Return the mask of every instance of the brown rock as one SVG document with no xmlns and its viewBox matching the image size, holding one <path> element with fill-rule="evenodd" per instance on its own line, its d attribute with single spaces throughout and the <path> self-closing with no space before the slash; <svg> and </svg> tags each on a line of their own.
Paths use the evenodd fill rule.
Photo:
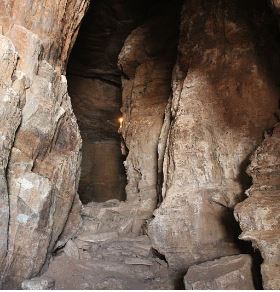
<svg viewBox="0 0 280 292">
<path fill-rule="evenodd" d="M 252 258 L 248 255 L 238 255 L 236 256 L 229 256 L 225 257 L 212 261 L 207 262 L 197 265 L 191 266 L 188 270 L 187 274 L 184 278 L 185 288 L 188 290 L 254 290 L 254 287 L 252 271 Z"/>
<path fill-rule="evenodd" d="M 79 177 L 81 140 L 67 91 L 67 84 L 65 76 L 61 75 L 79 24 L 88 2 L 84 1 L 64 1 L 57 3 L 48 0 L 43 7 L 40 1 L 23 2 L 15 0 L 7 2 L 0 0 L 0 23 L 2 35 L 0 37 L 0 100 L 1 138 L 0 148 L 1 171 L 0 175 L 1 203 L 0 217 L 1 221 L 1 244 L 0 248 L 1 284 L 8 288 L 17 288 L 23 279 L 32 277 L 38 274 L 63 230 L 75 196 Z"/>
<path fill-rule="evenodd" d="M 175 5 L 168 4 L 163 10 L 162 15 L 137 28 L 129 35 L 119 56 L 119 66 L 123 71 L 125 76 L 122 80 L 123 93 L 122 98 L 123 103 L 122 110 L 124 120 L 121 132 L 127 148 L 127 157 L 125 163 L 128 183 L 126 187 L 127 199 L 130 202 L 138 202 L 139 208 L 148 212 L 147 218 L 151 216 L 153 211 L 157 204 L 159 194 L 157 189 L 158 179 L 157 171 L 158 165 L 158 158 L 157 147 L 164 117 L 165 108 L 171 91 L 170 84 L 173 65 L 175 61 L 175 56 L 177 41 L 178 0 Z M 162 34 L 163 29 L 166 32 Z"/>
<path fill-rule="evenodd" d="M 275 42 L 271 36 L 275 33 L 275 24 L 267 7 L 261 5 L 252 7 L 243 1 L 225 1 L 222 7 L 217 2 L 201 1 L 185 1 L 182 15 L 178 58 L 173 75 L 173 94 L 169 114 L 166 118 L 164 129 L 166 144 L 163 170 L 164 174 L 163 191 L 163 203 L 154 213 L 155 217 L 150 225 L 149 232 L 155 248 L 164 255 L 172 268 L 183 271 L 190 265 L 220 257 L 237 253 L 234 237 L 234 222 L 232 211 L 235 204 L 243 200 L 243 192 L 251 183 L 245 172 L 248 162 L 248 157 L 262 140 L 263 131 L 274 124 L 279 95 L 275 81 L 267 75 L 267 68 L 271 69 L 267 55 L 279 62 L 278 53 L 272 48 Z"/>
<path fill-rule="evenodd" d="M 271 136 L 268 135 L 252 157 L 250 166 L 247 172 L 253 177 L 253 186 L 247 191 L 248 197 L 245 201 L 237 205 L 235 209 L 235 218 L 239 221 L 242 231 L 240 238 L 244 240 L 248 240 L 252 241 L 254 247 L 259 249 L 264 261 L 261 268 L 262 273 L 263 285 L 265 289 L 280 289 L 280 280 L 279 276 L 280 270 L 279 266 L 280 256 L 279 252 L 280 246 L 280 241 L 279 237 L 280 233 L 280 215 L 279 210 L 280 206 L 279 193 L 279 188 L 280 142 L 280 128 L 278 123 L 275 127 Z"/>
</svg>

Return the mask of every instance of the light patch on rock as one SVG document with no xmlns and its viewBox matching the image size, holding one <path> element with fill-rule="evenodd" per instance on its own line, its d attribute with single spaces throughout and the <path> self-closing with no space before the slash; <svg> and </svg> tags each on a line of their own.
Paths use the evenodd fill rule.
<svg viewBox="0 0 280 292">
<path fill-rule="evenodd" d="M 33 188 L 33 183 L 25 178 L 23 178 L 18 181 L 18 183 L 22 186 L 20 187 L 26 190 L 29 190 Z"/>
<path fill-rule="evenodd" d="M 9 102 L 11 99 L 9 95 L 4 95 L 2 101 L 5 102 Z"/>
<path fill-rule="evenodd" d="M 18 214 L 17 219 L 18 222 L 26 224 L 30 218 L 31 217 L 25 214 Z"/>
<path fill-rule="evenodd" d="M 52 279 L 48 277 L 41 278 L 37 277 L 39 278 L 35 278 L 28 280 L 23 281 L 21 286 L 23 290 L 50 290 L 54 289 L 55 283 L 56 282 Z"/>
<path fill-rule="evenodd" d="M 67 79 L 65 75 L 61 75 L 61 82 L 63 83 L 67 83 Z"/>
</svg>

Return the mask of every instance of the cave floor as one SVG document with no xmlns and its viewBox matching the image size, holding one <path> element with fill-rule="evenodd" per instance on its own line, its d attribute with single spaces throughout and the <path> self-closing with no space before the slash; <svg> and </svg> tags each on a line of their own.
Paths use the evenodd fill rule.
<svg viewBox="0 0 280 292">
<path fill-rule="evenodd" d="M 173 281 L 166 262 L 156 256 L 152 248 L 150 240 L 148 236 L 139 231 L 136 232 L 131 223 L 144 216 L 132 206 L 125 202 L 118 202 L 116 199 L 105 203 L 91 203 L 85 206 L 82 211 L 83 223 L 77 237 L 69 241 L 64 248 L 52 260 L 47 271 L 43 276 L 47 276 L 55 280 L 55 289 L 174 289 Z"/>
</svg>

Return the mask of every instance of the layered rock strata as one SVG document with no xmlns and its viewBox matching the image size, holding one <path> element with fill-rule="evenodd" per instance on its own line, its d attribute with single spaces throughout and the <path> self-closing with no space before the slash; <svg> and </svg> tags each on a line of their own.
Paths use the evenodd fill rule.
<svg viewBox="0 0 280 292">
<path fill-rule="evenodd" d="M 69 90 L 75 114 L 77 118 L 83 141 L 83 157 L 81 170 L 81 179 L 79 187 L 79 194 L 83 203 L 94 201 L 102 202 L 112 199 L 126 200 L 125 189 L 126 179 L 120 147 L 121 141 L 118 131 L 121 105 L 121 72 L 117 66 L 118 55 L 126 38 L 143 16 L 143 8 L 148 6 L 144 2 L 139 5 L 140 1 L 116 0 L 95 0 L 90 7 L 85 17 L 76 43 L 72 52 L 67 70 L 69 85 Z"/>
<path fill-rule="evenodd" d="M 150 239 L 141 233 L 141 215 L 137 210 L 137 206 L 130 205 L 126 202 L 120 202 L 116 200 L 110 200 L 103 203 L 92 202 L 84 206 L 82 210 L 83 224 L 78 234 L 73 239 L 68 241 L 64 248 L 58 251 L 57 255 L 50 264 L 48 270 L 41 278 L 28 281 L 25 286 L 43 282 L 46 277 L 55 280 L 55 289 L 170 289 L 175 289 L 174 281 L 169 273 L 167 263 L 156 256 L 153 251 Z"/>
<path fill-rule="evenodd" d="M 16 1 L 0 1 L 0 60 L 1 156 L 1 207 L 0 211 L 1 225 L 1 246 L 0 259 L 1 281 L 2 287 L 15 288 L 24 279 L 38 274 L 63 230 L 76 195 L 79 175 L 81 139 L 68 95 L 66 78 L 62 75 L 69 52 L 76 35 L 80 21 L 89 1 L 62 1 L 55 3 L 48 1 L 42 6 L 41 1 Z"/>
<path fill-rule="evenodd" d="M 122 180 L 99 182 L 97 178 L 102 172 L 90 176 L 96 153 L 104 153 L 103 161 L 118 148 L 117 120 L 120 103 L 120 76 L 122 76 L 123 102 L 122 110 L 124 121 L 121 130 L 128 182 L 126 189 L 128 202 L 111 201 L 103 204 L 92 203 L 83 209 L 83 225 L 77 238 L 68 240 L 80 227 L 80 204 L 77 192 L 81 161 L 81 138 L 68 94 L 65 67 L 82 18 L 88 4 L 87 0 L 40 1 L 0 0 L 0 221 L 0 283 L 3 288 L 18 288 L 23 279 L 37 276 L 55 248 L 65 246 L 63 260 L 66 266 L 77 270 L 81 281 L 85 270 L 95 275 L 86 288 L 128 287 L 155 288 L 173 288 L 165 262 L 152 255 L 154 249 L 165 256 L 170 268 L 183 275 L 190 266 L 204 262 L 203 267 L 213 266 L 211 260 L 241 252 L 236 244 L 237 232 L 232 209 L 242 229 L 241 239 L 250 240 L 260 251 L 264 260 L 262 271 L 264 288 L 279 289 L 279 201 L 277 197 L 279 186 L 279 125 L 267 133 L 265 139 L 259 148 L 265 130 L 271 128 L 277 120 L 274 114 L 278 106 L 279 47 L 277 25 L 265 1 L 185 1 L 181 14 L 181 28 L 177 47 L 179 14 L 181 1 L 154 1 L 150 5 L 158 12 L 129 35 L 120 54 L 117 68 L 117 57 L 126 36 L 136 24 L 138 16 L 129 13 L 137 10 L 139 3 L 146 9 L 148 1 L 135 1 L 131 10 L 131 1 L 99 0 L 101 14 L 95 13 L 96 25 L 86 38 L 94 35 L 91 49 L 83 46 L 82 51 L 90 53 L 68 69 L 72 85 L 73 101 L 85 141 L 84 153 L 87 157 L 83 179 L 91 194 L 91 179 L 96 179 L 93 185 L 113 183 L 104 199 L 111 198 Z M 244 192 L 252 183 L 245 171 L 249 163 L 248 157 L 254 152 L 249 172 L 253 179 L 253 185 L 247 192 L 249 197 L 244 202 Z M 72 276 L 61 273 L 60 259 L 56 257 L 52 272 L 65 275 L 67 281 L 73 281 Z M 111 165 L 113 173 L 117 173 L 121 159 L 119 151 Z M 222 274 L 221 286 L 239 287 L 239 282 L 227 282 Z M 94 142 L 101 140 L 112 141 L 106 151 Z M 146 235 L 146 224 L 159 204 L 148 230 L 152 243 Z M 94 278 L 100 267 L 104 270 L 104 277 Z M 191 286 L 200 281 L 195 274 L 191 280 Z M 277 12 L 280 4 L 275 0 L 273 4 Z M 122 267 L 121 278 L 115 276 Z M 118 191 L 118 199 L 124 199 L 123 195 Z M 209 282 L 206 286 L 221 287 Z M 85 283 L 77 281 L 78 289 Z M 64 287 L 63 278 L 58 287 Z M 131 282 L 127 283 L 124 278 L 128 276 Z M 229 265 L 234 264 L 232 256 Z"/>
</svg>

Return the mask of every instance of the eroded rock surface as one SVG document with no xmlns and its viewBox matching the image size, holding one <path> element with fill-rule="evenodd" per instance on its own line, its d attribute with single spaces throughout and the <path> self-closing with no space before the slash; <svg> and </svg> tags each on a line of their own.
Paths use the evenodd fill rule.
<svg viewBox="0 0 280 292">
<path fill-rule="evenodd" d="M 0 24 L 1 40 L 0 44 L 1 144 L 1 208 L 0 212 L 1 224 L 1 247 L 0 255 L 1 283 L 7 288 L 16 288 L 23 279 L 35 276 L 39 273 L 47 258 L 63 230 L 76 195 L 79 176 L 81 140 L 69 97 L 67 93 L 67 79 L 62 75 L 67 57 L 88 1 L 62 1 L 58 3 L 46 2 L 43 8 L 41 1 L 13 1 L 0 1 Z"/>
<path fill-rule="evenodd" d="M 223 257 L 219 259 L 192 266 L 189 268 L 187 273 L 184 278 L 185 288 L 188 290 L 253 290 L 255 289 L 253 281 L 252 266 L 252 258 L 248 255 L 242 254 L 244 255 L 231 256 Z"/>
<path fill-rule="evenodd" d="M 249 168 L 248 173 L 253 177 L 253 185 L 247 192 L 248 198 L 243 202 L 237 205 L 235 209 L 235 218 L 239 221 L 242 231 L 240 238 L 244 240 L 248 240 L 252 241 L 254 247 L 259 248 L 264 261 L 261 267 L 263 283 L 265 289 L 279 289 L 280 285 L 280 280 L 278 276 L 280 271 L 279 264 L 280 257 L 279 253 L 280 247 L 280 241 L 279 237 L 280 231 L 280 214 L 279 210 L 280 206 L 279 196 L 280 180 L 279 172 L 280 160 L 280 127 L 278 123 L 270 136 L 268 134 L 264 141 L 254 154 Z"/>
<path fill-rule="evenodd" d="M 265 288 L 279 288 L 279 199 L 279 124 L 266 134 L 266 139 L 254 154 L 249 172 L 253 179 L 253 185 L 248 192 L 249 198 L 240 204 L 251 181 L 245 171 L 249 163 L 248 158 L 262 141 L 264 131 L 275 125 L 279 96 L 279 49 L 277 25 L 265 1 L 226 1 L 186 0 L 182 12 L 181 1 L 152 1 L 99 0 L 100 10 L 94 17 L 93 31 L 81 36 L 82 41 L 93 37 L 89 47 L 82 44 L 79 62 L 70 70 L 73 94 L 73 101 L 85 141 L 85 187 L 91 197 L 92 188 L 99 184 L 98 175 L 103 176 L 106 172 L 93 173 L 95 181 L 91 181 L 96 152 L 106 163 L 106 158 L 114 157 L 112 173 L 116 174 L 122 162 L 118 146 L 117 120 L 120 103 L 120 76 L 122 76 L 123 104 L 122 110 L 124 121 L 119 132 L 123 137 L 123 154 L 127 155 L 126 166 L 128 182 L 126 203 L 114 200 L 100 204 L 92 203 L 84 207 L 80 218 L 81 205 L 77 193 L 81 161 L 81 139 L 67 90 L 65 65 L 89 0 L 42 1 L 0 0 L 0 268 L 0 283 L 2 288 L 18 288 L 23 280 L 37 277 L 55 249 L 58 254 L 53 260 L 47 273 L 57 280 L 57 289 L 145 289 L 174 288 L 173 275 L 183 275 L 189 267 L 187 282 L 192 288 L 199 287 L 241 287 L 244 276 L 249 287 L 252 283 L 247 260 L 243 261 L 244 256 L 225 258 L 212 262 L 210 260 L 238 253 L 233 209 L 243 231 L 241 239 L 252 241 L 263 256 L 262 274 Z M 123 180 L 118 177 L 115 181 L 102 180 L 103 186 L 99 193 L 106 199 L 116 196 L 124 200 L 123 192 L 114 192 Z M 138 26 L 138 15 L 131 15 L 130 4 L 137 12 L 139 4 L 146 11 L 144 24 Z M 137 23 L 137 28 L 129 35 L 120 54 L 117 68 L 117 57 L 126 36 Z M 199 278 L 210 266 L 212 270 L 211 279 Z M 109 141 L 107 152 L 101 146 L 100 140 Z M 181 11 L 181 28 L 177 48 L 179 16 Z M 160 207 L 154 213 L 155 217 L 146 232 L 154 210 L 160 203 Z M 279 1 L 273 0 L 272 4 L 279 12 Z"/>
<path fill-rule="evenodd" d="M 177 36 L 178 24 L 180 5 L 180 0 L 172 4 L 166 4 L 160 9 L 156 17 L 134 30 L 127 39 L 119 56 L 119 66 L 124 74 L 122 81 L 123 92 L 122 99 L 123 104 L 122 109 L 124 121 L 121 132 L 125 142 L 124 153 L 128 154 L 125 163 L 128 183 L 126 187 L 127 200 L 133 202 L 138 202 L 142 209 L 148 211 L 148 217 L 150 217 L 158 202 L 158 180 L 157 167 L 158 161 L 157 147 L 164 117 L 165 108 L 171 92 L 171 76 L 176 56 Z"/>
<path fill-rule="evenodd" d="M 155 217 L 150 225 L 149 232 L 155 248 L 166 257 L 171 267 L 182 272 L 190 265 L 239 252 L 234 242 L 234 223 L 232 208 L 243 199 L 244 190 L 251 184 L 245 172 L 248 161 L 248 157 L 262 140 L 264 130 L 272 127 L 276 120 L 274 114 L 277 109 L 279 93 L 272 75 L 267 72 L 275 72 L 272 63 L 278 64 L 277 53 L 273 48 L 275 43 L 272 35 L 278 34 L 277 25 L 269 23 L 274 20 L 264 3 L 251 6 L 243 1 L 223 1 L 223 6 L 220 2 L 198 1 L 185 1 L 182 15 L 178 58 L 173 77 L 173 96 L 164 127 L 166 143 L 164 162 L 163 203 L 154 213 Z"/>
</svg>

